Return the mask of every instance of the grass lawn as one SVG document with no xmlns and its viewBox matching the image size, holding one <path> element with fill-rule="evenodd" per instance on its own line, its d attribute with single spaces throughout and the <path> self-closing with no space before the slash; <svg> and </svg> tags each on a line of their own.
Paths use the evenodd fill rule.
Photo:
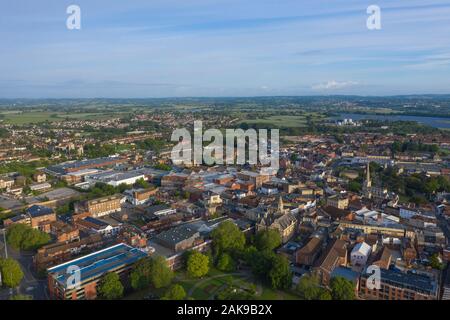
<svg viewBox="0 0 450 320">
<path fill-rule="evenodd" d="M 292 293 L 284 291 L 275 290 L 271 288 L 264 286 L 263 285 L 263 290 L 262 294 L 258 297 L 258 299 L 265 300 L 301 300 L 300 297 Z"/>
<path fill-rule="evenodd" d="M 317 113 L 308 113 L 310 114 L 299 115 L 294 115 L 290 116 L 288 115 L 272 116 L 256 119 L 245 119 L 240 122 L 243 122 L 251 124 L 267 124 L 274 125 L 280 127 L 305 127 L 307 122 L 306 117 L 309 115 L 314 120 L 318 120 L 325 117 L 321 114 Z"/>
<path fill-rule="evenodd" d="M 262 290 L 261 294 L 256 296 L 255 299 L 268 300 L 299 300 L 299 297 L 293 293 L 271 289 L 265 285 L 258 285 L 245 274 L 239 275 L 225 273 L 214 268 L 211 268 L 207 276 L 199 279 L 191 278 L 187 275 L 185 271 L 177 271 L 175 274 L 176 276 L 173 282 L 182 286 L 185 290 L 189 297 L 195 300 L 204 300 L 212 298 L 231 283 L 235 286 L 245 289 L 252 289 Z M 168 288 L 153 289 L 155 288 L 148 288 L 143 290 L 129 294 L 123 299 L 130 300 L 139 300 L 151 294 L 162 297 Z"/>
</svg>

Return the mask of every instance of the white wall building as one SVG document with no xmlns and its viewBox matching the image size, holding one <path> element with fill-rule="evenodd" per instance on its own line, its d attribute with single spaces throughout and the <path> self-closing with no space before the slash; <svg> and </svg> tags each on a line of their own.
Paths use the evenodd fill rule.
<svg viewBox="0 0 450 320">
<path fill-rule="evenodd" d="M 361 266 L 359 267 L 365 266 L 369 257 L 371 253 L 371 246 L 364 242 L 360 243 L 358 243 L 354 248 L 351 253 L 351 262 L 352 266 Z"/>
</svg>

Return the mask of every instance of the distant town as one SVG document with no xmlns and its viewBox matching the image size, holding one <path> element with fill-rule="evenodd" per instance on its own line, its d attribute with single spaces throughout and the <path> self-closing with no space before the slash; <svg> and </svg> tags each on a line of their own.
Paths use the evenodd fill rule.
<svg viewBox="0 0 450 320">
<path fill-rule="evenodd" d="M 0 300 L 82 300 L 87 299 L 176 300 L 450 300 L 450 228 L 450 135 L 446 127 L 447 117 L 433 118 L 433 107 L 445 113 L 450 107 L 449 96 L 387 98 L 324 97 L 308 98 L 263 98 L 119 100 L 0 100 Z M 267 128 L 280 130 L 279 169 L 270 174 L 259 165 L 207 165 L 195 162 L 190 166 L 172 162 L 171 132 L 179 128 L 192 129 L 195 120 L 203 121 L 204 128 L 238 128 L 244 130 Z M 432 107 L 416 109 L 425 102 Z"/>
</svg>

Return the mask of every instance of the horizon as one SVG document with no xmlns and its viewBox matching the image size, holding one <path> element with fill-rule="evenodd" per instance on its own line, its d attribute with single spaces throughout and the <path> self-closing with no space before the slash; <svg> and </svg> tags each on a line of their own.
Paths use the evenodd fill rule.
<svg viewBox="0 0 450 320">
<path fill-rule="evenodd" d="M 189 99 L 247 99 L 270 98 L 341 98 L 349 98 L 353 97 L 358 98 L 384 98 L 407 97 L 450 97 L 450 93 L 433 94 L 431 93 L 413 93 L 409 94 L 390 95 L 369 95 L 347 94 L 314 95 L 271 95 L 249 96 L 188 96 L 144 97 L 87 97 L 62 97 L 56 98 L 44 97 L 40 98 L 30 97 L 29 98 L 21 97 L 8 98 L 0 97 L 0 100 L 7 100 L 11 101 L 18 100 L 165 100 L 174 99 L 178 100 Z"/>
<path fill-rule="evenodd" d="M 282 3 L 272 0 L 253 1 L 223 0 L 168 1 L 156 0 L 150 3 L 140 0 L 131 3 L 100 1 L 39 1 L 19 0 L 4 4 L 0 13 L 0 38 L 2 45 L 0 56 L 0 97 L 7 99 L 127 99 L 218 97 L 328 96 L 385 96 L 449 94 L 450 75 L 450 3 L 443 0 L 431 0 L 426 5 L 417 0 L 381 0 L 375 1 L 347 0 L 337 3 L 321 0 L 312 3 L 305 0 L 287 0 Z M 77 4 L 81 9 L 81 30 L 69 30 L 66 26 L 67 6 Z M 381 8 L 381 30 L 369 30 L 365 24 L 369 16 L 365 10 L 373 3 Z"/>
</svg>

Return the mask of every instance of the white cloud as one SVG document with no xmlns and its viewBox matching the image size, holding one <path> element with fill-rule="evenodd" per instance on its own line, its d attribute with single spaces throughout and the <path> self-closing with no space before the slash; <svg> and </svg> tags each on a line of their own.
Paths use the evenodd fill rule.
<svg viewBox="0 0 450 320">
<path fill-rule="evenodd" d="M 340 82 L 333 80 L 332 80 L 325 83 L 322 83 L 311 86 L 313 90 L 323 91 L 332 90 L 336 90 L 348 88 L 353 86 L 358 85 L 358 82 L 352 81 L 346 81 Z"/>
</svg>

